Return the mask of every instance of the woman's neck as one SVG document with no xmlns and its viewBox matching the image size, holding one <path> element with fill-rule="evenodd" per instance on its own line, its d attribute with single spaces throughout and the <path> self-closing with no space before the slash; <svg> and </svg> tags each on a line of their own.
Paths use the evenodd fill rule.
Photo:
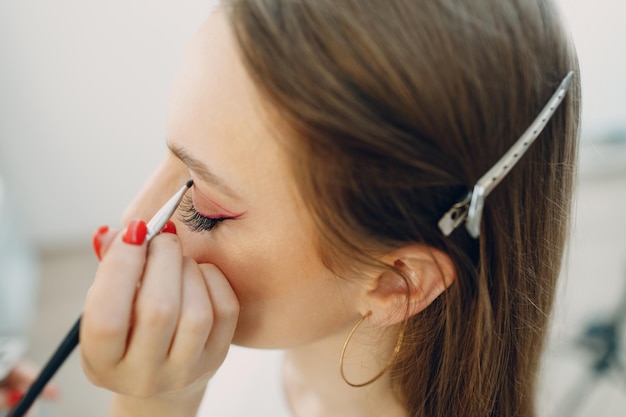
<svg viewBox="0 0 626 417">
<path fill-rule="evenodd" d="M 286 394 L 294 417 L 406 417 L 406 412 L 394 394 L 387 373 L 373 383 L 361 388 L 351 387 L 341 378 L 339 368 L 339 357 L 348 330 L 343 334 L 338 334 L 313 344 L 291 349 L 286 352 L 283 375 Z M 376 375 L 385 365 L 392 353 L 394 347 L 383 344 L 364 344 L 354 339 L 349 345 L 366 347 L 347 350 L 344 366 L 345 375 L 352 382 L 357 383 L 364 382 Z M 374 358 L 384 358 L 379 361 Z"/>
</svg>

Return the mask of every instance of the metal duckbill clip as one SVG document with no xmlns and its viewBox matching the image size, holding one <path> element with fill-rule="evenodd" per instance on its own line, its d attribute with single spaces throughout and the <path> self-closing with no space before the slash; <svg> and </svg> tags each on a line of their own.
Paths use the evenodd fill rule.
<svg viewBox="0 0 626 417">
<path fill-rule="evenodd" d="M 563 100 L 572 83 L 574 72 L 570 71 L 565 77 L 553 95 L 537 117 L 520 137 L 501 159 L 497 161 L 489 171 L 481 177 L 469 193 L 442 216 L 438 223 L 439 228 L 445 236 L 449 236 L 462 222 L 466 220 L 466 229 L 473 238 L 479 238 L 481 219 L 486 198 L 509 172 L 540 134 Z"/>
</svg>

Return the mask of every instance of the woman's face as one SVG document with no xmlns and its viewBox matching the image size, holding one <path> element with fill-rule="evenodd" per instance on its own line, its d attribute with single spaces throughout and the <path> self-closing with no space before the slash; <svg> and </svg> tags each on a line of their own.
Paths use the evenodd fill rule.
<svg viewBox="0 0 626 417">
<path fill-rule="evenodd" d="M 275 138 L 275 133 L 261 109 L 261 101 L 238 56 L 236 44 L 224 13 L 217 10 L 203 25 L 186 50 L 173 86 L 168 121 L 168 155 L 125 214 L 125 218 L 149 218 L 167 198 L 190 178 L 194 180 L 191 196 L 193 206 L 201 217 L 223 218 L 212 231 L 193 230 L 177 214 L 173 219 L 177 224 L 185 255 L 200 263 L 213 263 L 224 273 L 239 298 L 241 313 L 234 341 L 239 344 L 257 347 L 291 347 L 314 341 L 338 332 L 345 336 L 345 331 L 363 311 L 358 301 L 365 288 L 358 281 L 339 278 L 324 266 L 315 245 L 315 232 L 307 210 L 298 196 L 297 188 L 284 151 Z M 215 222 L 196 216 L 198 228 L 210 226 Z"/>
</svg>

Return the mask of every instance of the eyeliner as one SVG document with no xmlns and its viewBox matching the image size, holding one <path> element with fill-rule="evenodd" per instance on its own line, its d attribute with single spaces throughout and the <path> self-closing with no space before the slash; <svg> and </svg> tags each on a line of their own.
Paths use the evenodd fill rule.
<svg viewBox="0 0 626 417">
<path fill-rule="evenodd" d="M 9 412 L 8 417 L 23 417 L 32 405 L 47 384 L 79 343 L 79 333 L 82 315 L 81 315 L 72 327 L 47 363 L 31 386 L 17 405 Z M 194 183 L 191 179 L 178 191 L 161 207 L 147 224 L 148 231 L 146 237 L 146 242 L 149 243 L 162 229 L 177 209 L 182 199 L 185 194 Z"/>
</svg>

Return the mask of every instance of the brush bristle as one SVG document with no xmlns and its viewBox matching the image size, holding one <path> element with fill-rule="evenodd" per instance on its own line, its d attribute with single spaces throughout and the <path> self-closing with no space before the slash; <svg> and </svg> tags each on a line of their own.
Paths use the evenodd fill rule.
<svg viewBox="0 0 626 417">
<path fill-rule="evenodd" d="M 193 180 L 191 179 L 189 180 L 188 180 L 186 184 L 187 188 L 191 188 L 191 187 L 193 184 Z"/>
</svg>

